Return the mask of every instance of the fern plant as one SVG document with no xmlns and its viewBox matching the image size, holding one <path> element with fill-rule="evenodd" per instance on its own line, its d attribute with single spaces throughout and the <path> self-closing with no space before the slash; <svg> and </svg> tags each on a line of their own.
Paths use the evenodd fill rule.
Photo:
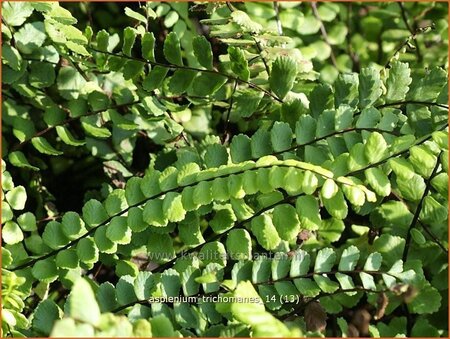
<svg viewBox="0 0 450 339">
<path fill-rule="evenodd" d="M 390 336 L 444 336 L 448 333 L 446 311 L 448 260 L 448 75 L 439 58 L 426 69 L 403 51 L 411 37 L 382 64 L 372 62 L 358 72 L 340 72 L 333 81 L 321 81 L 318 70 L 294 31 L 293 22 L 280 20 L 301 13 L 326 16 L 335 5 L 321 4 L 306 11 L 302 5 L 282 3 L 271 6 L 268 27 L 255 14 L 268 12 L 268 4 L 227 4 L 147 3 L 119 12 L 132 25 L 115 30 L 96 29 L 92 22 L 83 27 L 69 10 L 56 2 L 4 2 L 2 16 L 4 23 L 2 54 L 3 71 L 2 252 L 2 331 L 5 336 L 211 337 Z M 200 20 L 191 18 L 197 12 L 203 13 Z M 198 26 L 209 33 L 198 36 Z"/>
</svg>

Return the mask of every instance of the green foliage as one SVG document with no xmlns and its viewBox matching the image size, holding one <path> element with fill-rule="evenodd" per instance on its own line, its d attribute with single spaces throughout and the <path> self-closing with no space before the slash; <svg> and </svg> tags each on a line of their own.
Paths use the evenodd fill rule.
<svg viewBox="0 0 450 339">
<path fill-rule="evenodd" d="M 447 67 L 447 5 L 440 3 L 339 4 L 335 3 L 134 3 L 122 8 L 120 4 L 3 2 L 2 62 L 3 95 L 2 110 L 2 336 L 49 337 L 162 337 L 443 336 L 447 336 L 448 250 L 448 98 Z M 434 23 L 434 31 L 421 24 Z"/>
</svg>

